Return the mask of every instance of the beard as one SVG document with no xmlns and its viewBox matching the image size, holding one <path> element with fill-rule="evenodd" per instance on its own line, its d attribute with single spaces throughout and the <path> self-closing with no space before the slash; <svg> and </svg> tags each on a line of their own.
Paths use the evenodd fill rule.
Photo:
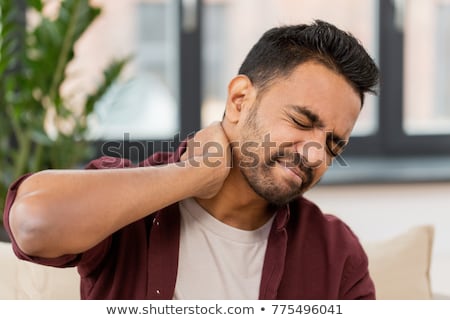
<svg viewBox="0 0 450 320">
<path fill-rule="evenodd" d="M 279 148 L 271 152 L 266 152 L 265 148 L 258 147 L 259 152 L 255 153 L 250 153 L 243 150 L 240 153 L 239 169 L 242 175 L 255 193 L 273 205 L 277 206 L 281 206 L 286 204 L 300 196 L 313 185 L 313 169 L 307 163 L 303 156 L 298 153 L 290 151 L 286 149 L 287 144 L 283 143 L 284 148 Z M 253 106 L 252 110 L 249 115 L 246 121 L 246 129 L 243 135 L 243 141 L 249 142 L 250 141 L 260 146 L 263 140 L 262 129 L 258 122 L 257 113 L 257 106 Z M 276 167 L 283 167 L 293 169 L 301 176 L 301 182 L 294 179 L 285 179 L 277 175 L 277 171 L 284 169 Z"/>
<path fill-rule="evenodd" d="M 313 176 L 312 169 L 304 165 L 302 157 L 297 153 L 285 153 L 281 154 L 277 151 L 254 166 L 247 166 L 245 160 L 241 161 L 240 172 L 254 192 L 271 204 L 277 206 L 281 206 L 286 204 L 300 196 L 312 186 Z M 284 179 L 276 175 L 276 170 L 283 170 L 277 166 L 288 168 L 294 168 L 301 173 L 302 182 L 292 179 Z"/>
</svg>

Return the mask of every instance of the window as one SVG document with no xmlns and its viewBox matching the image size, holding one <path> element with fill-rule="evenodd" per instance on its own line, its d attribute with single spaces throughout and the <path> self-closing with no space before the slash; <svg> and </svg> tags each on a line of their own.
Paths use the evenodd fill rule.
<svg viewBox="0 0 450 320">
<path fill-rule="evenodd" d="M 202 71 L 203 79 L 202 126 L 222 116 L 226 95 L 225 88 L 228 80 L 234 76 L 250 47 L 267 28 L 281 24 L 310 22 L 316 18 L 327 20 L 351 32 L 362 41 L 381 69 L 380 93 L 378 98 L 370 96 L 352 136 L 350 145 L 341 159 L 337 160 L 323 181 L 332 183 L 355 182 L 449 180 L 450 165 L 450 0 L 428 0 L 406 1 L 401 0 L 343 1 L 336 2 L 309 0 L 257 1 L 203 0 L 203 22 Z"/>
<path fill-rule="evenodd" d="M 381 70 L 381 78 L 379 102 L 379 127 L 375 134 L 365 137 L 353 137 L 348 149 L 344 155 L 345 159 L 327 173 L 324 180 L 329 183 L 406 182 L 450 181 L 450 128 L 448 122 L 449 103 L 445 96 L 448 92 L 448 82 L 442 79 L 449 75 L 449 55 L 445 53 L 448 42 L 448 31 L 445 16 L 448 9 L 449 1 L 429 1 L 379 0 L 379 62 Z M 435 88 L 431 87 L 429 83 L 435 83 Z"/>
<path fill-rule="evenodd" d="M 448 121 L 449 107 L 448 101 L 444 100 L 448 90 L 441 87 L 446 85 L 448 89 L 448 83 L 440 83 L 442 78 L 449 75 L 448 65 L 450 61 L 444 50 L 449 36 L 441 37 L 449 29 L 444 29 L 446 22 L 444 9 L 449 7 L 449 1 L 435 0 L 419 0 L 417 1 L 379 1 L 380 7 L 380 64 L 382 75 L 380 93 L 380 127 L 378 132 L 371 141 L 369 147 L 364 146 L 364 140 L 356 141 L 355 154 L 376 155 L 386 157 L 423 157 L 450 156 L 450 125 Z"/>
<path fill-rule="evenodd" d="M 82 76 L 79 82 L 84 84 L 85 91 L 89 92 L 89 84 L 100 77 L 103 65 L 114 59 L 132 56 L 124 75 L 124 79 L 108 92 L 106 97 L 97 103 L 94 114 L 89 119 L 89 137 L 93 140 L 116 140 L 121 139 L 144 140 L 169 139 L 180 129 L 179 92 L 178 8 L 174 0 L 134 0 L 130 1 L 112 0 L 97 0 L 94 4 L 102 7 L 102 14 L 81 39 L 77 47 L 77 57 L 72 68 L 78 70 L 83 70 Z"/>
<path fill-rule="evenodd" d="M 450 12 L 450 1 L 440 0 L 405 1 L 403 8 L 396 8 L 404 11 L 403 23 L 404 41 L 404 111 L 405 115 L 403 125 L 405 132 L 409 135 L 450 134 Z"/>
<path fill-rule="evenodd" d="M 350 0 L 344 0 L 334 4 L 327 0 L 248 0 L 244 1 L 228 0 L 203 0 L 202 69 L 203 81 L 202 120 L 203 126 L 221 118 L 225 104 L 228 81 L 237 74 L 240 65 L 251 47 L 267 29 L 285 24 L 309 23 L 316 19 L 321 19 L 331 22 L 344 29 L 351 30 L 363 43 L 373 57 L 377 60 L 378 54 L 378 17 L 377 2 L 373 0 L 366 1 Z M 377 131 L 378 123 L 377 113 L 378 105 L 377 99 L 373 96 L 369 96 L 353 134 L 357 136 L 368 136 Z"/>
<path fill-rule="evenodd" d="M 324 0 L 117 0 L 96 0 L 95 3 L 104 6 L 104 18 L 91 30 L 92 34 L 78 49 L 88 69 L 85 76 L 95 69 L 105 56 L 135 53 L 126 75 L 130 81 L 118 85 L 105 100 L 99 102 L 93 128 L 104 128 L 93 133 L 93 139 L 118 139 L 128 132 L 130 141 L 137 139 L 152 142 L 171 139 L 178 133 L 180 139 L 213 121 L 221 118 L 224 110 L 228 82 L 236 73 L 251 45 L 270 27 L 289 23 L 308 23 L 317 18 L 329 21 L 351 32 L 362 41 L 381 69 L 380 93 L 378 97 L 369 97 L 348 148 L 343 155 L 345 161 L 337 161 L 332 171 L 345 169 L 349 164 L 354 167 L 361 165 L 362 172 L 378 161 L 378 169 L 372 175 L 377 176 L 388 167 L 401 169 L 407 159 L 419 163 L 414 170 L 423 172 L 423 176 L 431 176 L 423 159 L 436 158 L 437 169 L 450 166 L 450 0 L 370 0 L 366 1 L 352 0 L 330 1 Z M 381 174 L 387 179 L 397 179 L 399 170 Z M 365 175 L 361 179 L 368 182 L 372 179 Z M 152 148 L 146 155 L 159 148 Z"/>
</svg>

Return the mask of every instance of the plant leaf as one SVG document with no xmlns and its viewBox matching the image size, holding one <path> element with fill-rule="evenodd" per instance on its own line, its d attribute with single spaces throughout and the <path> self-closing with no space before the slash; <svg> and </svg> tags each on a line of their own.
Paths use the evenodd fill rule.
<svg viewBox="0 0 450 320">
<path fill-rule="evenodd" d="M 43 4 L 41 0 L 27 0 L 27 3 L 29 7 L 33 8 L 39 12 L 42 12 L 43 8 Z"/>
<path fill-rule="evenodd" d="M 99 85 L 95 93 L 88 96 L 85 107 L 85 114 L 88 115 L 93 112 L 95 105 L 104 95 L 107 91 L 118 78 L 124 68 L 131 58 L 129 57 L 124 59 L 114 62 L 108 66 L 104 72 L 104 76 L 103 83 Z"/>
</svg>

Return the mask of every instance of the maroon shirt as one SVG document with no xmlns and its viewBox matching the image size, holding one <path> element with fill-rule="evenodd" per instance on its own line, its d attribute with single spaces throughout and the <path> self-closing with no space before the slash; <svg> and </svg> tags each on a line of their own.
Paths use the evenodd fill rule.
<svg viewBox="0 0 450 320">
<path fill-rule="evenodd" d="M 325 299 L 375 299 L 375 289 L 368 271 L 368 259 L 357 238 L 347 225 L 336 217 L 323 214 L 317 206 L 301 197 L 277 211 L 269 236 L 263 267 L 259 295 L 259 299 L 304 299 L 308 300 Z M 9 225 L 9 212 L 20 184 L 29 175 L 25 175 L 11 185 L 5 205 L 4 221 L 11 238 L 14 252 L 21 259 L 45 265 L 60 267 L 77 266 L 81 279 L 81 299 L 172 299 L 177 275 L 180 232 L 180 216 L 177 203 L 158 211 L 119 230 L 86 252 L 76 255 L 68 255 L 50 259 L 28 256 L 19 249 L 11 233 Z M 90 163 L 86 169 L 120 168 L 133 166 L 130 161 L 116 158 L 102 157 Z M 146 166 L 178 161 L 181 149 L 176 153 L 157 153 L 139 165 Z"/>
</svg>

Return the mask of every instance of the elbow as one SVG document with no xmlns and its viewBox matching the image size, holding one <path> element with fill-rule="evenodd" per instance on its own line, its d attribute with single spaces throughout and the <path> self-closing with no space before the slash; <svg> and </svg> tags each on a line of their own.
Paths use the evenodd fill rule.
<svg viewBox="0 0 450 320">
<path fill-rule="evenodd" d="M 31 256 L 43 256 L 47 247 L 48 250 L 48 242 L 46 238 L 48 237 L 44 221 L 45 221 L 43 214 L 41 213 L 42 209 L 36 202 L 34 196 L 26 196 L 16 200 L 10 210 L 9 221 L 11 232 L 17 245 L 24 254 Z"/>
</svg>

